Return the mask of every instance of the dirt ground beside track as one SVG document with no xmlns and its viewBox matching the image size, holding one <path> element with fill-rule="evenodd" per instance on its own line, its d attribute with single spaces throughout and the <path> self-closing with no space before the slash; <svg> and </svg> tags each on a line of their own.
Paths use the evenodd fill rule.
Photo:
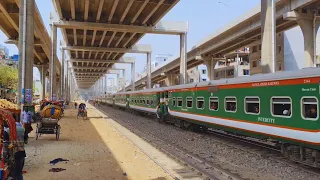
<svg viewBox="0 0 320 180">
<path fill-rule="evenodd" d="M 171 179 L 171 177 L 153 161 L 132 143 L 122 135 L 118 131 L 105 121 L 101 113 L 96 110 L 93 106 L 88 105 L 88 120 L 76 119 L 76 114 L 77 110 L 71 108 L 71 106 L 65 111 L 65 115 L 60 122 L 61 128 L 61 133 L 59 142 L 55 140 L 55 135 L 41 135 L 39 139 L 35 141 L 35 124 L 34 130 L 30 135 L 29 143 L 26 146 L 26 150 L 27 156 L 24 169 L 28 172 L 23 176 L 27 180 L 59 180 L 63 179 L 74 180 L 72 179 L 81 180 L 93 179 L 98 180 L 112 180 L 131 179 L 144 180 L 159 179 L 157 180 Z M 68 162 L 60 162 L 53 166 L 48 163 L 55 158 L 59 158 L 68 159 Z M 54 173 L 48 170 L 52 168 L 63 168 L 67 170 Z"/>
</svg>

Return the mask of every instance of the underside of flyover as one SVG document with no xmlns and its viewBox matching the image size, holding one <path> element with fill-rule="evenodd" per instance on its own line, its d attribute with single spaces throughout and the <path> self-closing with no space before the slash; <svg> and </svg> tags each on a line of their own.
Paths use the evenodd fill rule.
<svg viewBox="0 0 320 180">
<path fill-rule="evenodd" d="M 133 47 L 144 35 L 144 33 L 133 32 L 130 30 L 126 31 L 122 29 L 108 30 L 94 28 L 88 24 L 91 23 L 109 25 L 122 25 L 129 28 L 128 29 L 136 27 L 152 27 L 172 8 L 177 4 L 179 0 L 89 0 L 52 0 L 58 14 L 60 23 L 68 24 L 68 22 L 77 23 L 88 23 L 87 26 L 72 26 L 61 27 L 66 45 L 70 47 L 69 52 L 72 59 L 81 59 L 84 61 L 72 62 L 73 70 L 76 79 L 83 78 L 81 79 L 89 78 L 105 74 L 112 65 L 111 61 L 117 62 L 125 54 L 125 50 Z M 79 80 L 77 83 L 79 88 L 89 88 L 96 82 L 82 83 Z M 81 47 L 81 50 L 73 50 L 73 47 Z M 93 50 L 94 46 L 103 50 L 95 49 Z M 113 51 L 108 51 L 109 47 Z M 109 62 L 100 62 L 104 60 Z M 96 63 L 95 60 L 100 60 Z"/>
<path fill-rule="evenodd" d="M 7 44 L 13 44 L 18 45 L 19 37 L 19 6 L 20 0 L 0 0 L 0 29 L 8 38 Z M 43 22 L 39 11 L 36 5 L 35 7 L 34 18 L 35 25 L 34 23 L 34 65 L 46 65 L 49 63 L 51 47 L 51 40 Z M 61 65 L 56 57 L 57 70 L 58 68 L 57 75 L 61 74 L 60 73 L 60 69 Z"/>
</svg>

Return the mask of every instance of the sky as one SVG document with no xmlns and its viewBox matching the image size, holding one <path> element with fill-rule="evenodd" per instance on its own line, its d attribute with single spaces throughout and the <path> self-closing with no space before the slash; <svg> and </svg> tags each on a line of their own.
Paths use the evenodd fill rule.
<svg viewBox="0 0 320 180">
<path fill-rule="evenodd" d="M 203 39 L 234 20 L 237 19 L 254 7 L 259 5 L 261 0 L 196 0 L 182 0 L 161 20 L 170 21 L 188 21 L 189 25 L 187 44 L 187 49 L 189 50 Z M 156 54 L 172 54 L 175 58 L 179 56 L 179 36 L 167 35 L 153 35 L 149 34 L 144 36 L 137 44 L 152 44 L 152 60 L 155 59 Z M 52 0 L 35 0 L 39 9 L 46 27 L 49 33 L 50 28 L 49 23 L 50 12 L 54 12 L 54 8 L 52 4 Z M 132 54 L 126 54 L 125 56 L 136 57 L 136 72 L 141 74 L 146 64 L 146 55 Z M 19 53 L 15 45 L 7 45 L 10 50 L 10 55 Z M 0 44 L 4 44 L 3 42 L 7 39 L 4 34 L 0 31 Z M 116 67 L 126 68 L 128 72 L 130 71 L 130 65 L 118 65 Z M 59 29 L 58 34 L 58 43 L 62 39 L 61 33 Z M 35 68 L 35 77 L 39 78 L 39 74 Z M 130 78 L 130 73 L 126 73 L 128 81 Z M 57 57 L 60 57 L 59 53 Z"/>
</svg>

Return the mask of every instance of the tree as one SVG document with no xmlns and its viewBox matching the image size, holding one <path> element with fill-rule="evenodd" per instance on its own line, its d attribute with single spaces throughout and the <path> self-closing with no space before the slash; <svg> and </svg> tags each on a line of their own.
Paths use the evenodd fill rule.
<svg viewBox="0 0 320 180">
<path fill-rule="evenodd" d="M 0 84 L 1 84 L 7 88 L 17 90 L 18 80 L 18 69 L 8 66 L 4 65 L 0 65 Z"/>
</svg>

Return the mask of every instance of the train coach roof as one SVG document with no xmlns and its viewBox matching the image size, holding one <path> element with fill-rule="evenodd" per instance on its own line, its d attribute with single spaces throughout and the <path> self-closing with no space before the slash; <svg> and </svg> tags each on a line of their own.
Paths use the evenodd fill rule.
<svg viewBox="0 0 320 180">
<path fill-rule="evenodd" d="M 241 77 L 233 78 L 218 80 L 214 80 L 206 82 L 201 82 L 197 84 L 197 87 L 201 87 L 211 85 L 231 84 L 249 83 L 252 82 L 271 81 L 275 80 L 288 79 L 292 79 L 310 77 L 320 76 L 320 68 L 306 68 L 296 71 L 292 71 L 278 72 L 266 74 L 260 74 L 249 76 L 245 76 Z"/>
<path fill-rule="evenodd" d="M 269 81 L 275 80 L 299 78 L 308 77 L 320 76 L 320 68 L 305 68 L 297 71 L 292 71 L 280 72 L 265 74 L 259 74 L 250 76 L 246 76 L 234 78 L 216 80 L 199 82 L 197 83 L 193 83 L 189 84 L 172 86 L 168 87 L 164 87 L 164 91 L 175 89 L 182 89 L 198 87 L 203 87 L 212 85 L 233 84 L 248 83 L 252 82 Z"/>
<path fill-rule="evenodd" d="M 197 83 L 192 83 L 188 84 L 178 85 L 166 87 L 162 88 L 166 91 L 173 89 L 178 89 L 191 88 L 196 87 Z"/>
</svg>

